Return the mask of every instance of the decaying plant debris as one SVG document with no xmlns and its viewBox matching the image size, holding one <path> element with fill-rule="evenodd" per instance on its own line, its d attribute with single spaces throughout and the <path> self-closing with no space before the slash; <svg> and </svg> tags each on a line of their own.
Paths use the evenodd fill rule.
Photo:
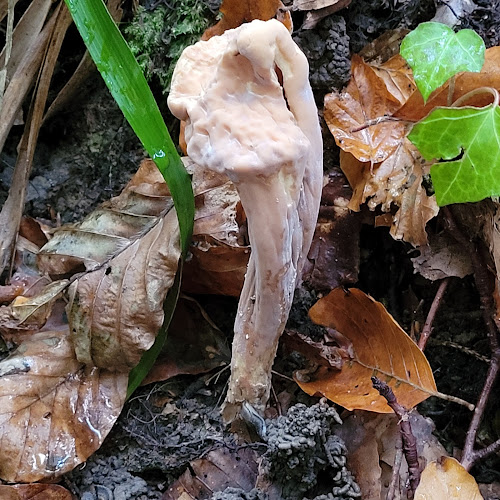
<svg viewBox="0 0 500 500">
<path fill-rule="evenodd" d="M 260 306 L 245 283 L 239 311 L 233 298 L 198 296 L 201 305 L 180 306 L 169 341 L 180 344 L 161 360 L 151 377 L 168 381 L 140 389 L 122 414 L 129 371 L 153 341 L 162 319 L 162 301 L 176 270 L 179 255 L 176 223 L 167 188 L 151 161 L 146 161 L 121 196 L 105 203 L 80 223 L 59 228 L 57 212 L 44 209 L 43 194 L 56 192 L 54 185 L 72 180 L 69 167 L 59 164 L 44 178 L 44 168 L 53 159 L 46 151 L 62 146 L 51 142 L 46 127 L 59 134 L 61 110 L 67 109 L 68 97 L 93 70 L 84 59 L 75 77 L 44 114 L 46 91 L 56 59 L 69 20 L 63 7 L 35 0 L 27 18 L 30 50 L 15 47 L 26 27 L 19 25 L 8 67 L 2 160 L 13 168 L 17 154 L 16 128 L 7 136 L 40 65 L 42 71 L 19 156 L 12 193 L 25 191 L 31 162 L 35 173 L 27 197 L 37 214 L 54 218 L 17 231 L 22 199 L 13 194 L 1 213 L 4 218 L 1 261 L 18 272 L 10 284 L 1 287 L 0 328 L 9 356 L 0 362 L 1 428 L 0 478 L 11 482 L 53 478 L 87 460 L 87 466 L 60 479 L 79 498 L 223 498 L 354 498 L 361 491 L 364 498 L 404 495 L 407 473 L 395 417 L 353 410 L 339 428 L 334 408 L 302 393 L 294 381 L 327 395 L 329 385 L 342 393 L 344 407 L 383 406 L 353 374 L 358 368 L 384 377 L 409 407 L 436 391 L 433 379 L 418 379 L 433 368 L 438 389 L 475 403 L 488 368 L 497 366 L 494 284 L 498 281 L 498 205 L 491 201 L 439 213 L 428 183 L 428 167 L 405 140 L 396 122 L 365 126 L 383 113 L 414 121 L 448 99 L 448 87 L 436 92 L 425 107 L 412 86 L 411 74 L 398 57 L 384 63 L 395 41 L 376 41 L 362 59 L 353 56 L 352 73 L 359 93 L 337 88 L 329 98 L 324 114 L 333 133 L 342 125 L 333 112 L 336 97 L 349 100 L 346 134 L 369 138 L 370 156 L 359 157 L 361 139 L 350 153 L 341 152 L 340 164 L 355 194 L 338 168 L 337 151 L 326 125 L 323 131 L 326 173 L 315 177 L 317 195 L 323 185 L 320 220 L 316 227 L 312 215 L 302 242 L 295 237 L 286 295 L 279 300 L 293 312 L 290 335 L 285 335 L 270 377 L 277 337 L 263 346 L 267 376 L 241 368 L 264 382 L 265 389 L 247 392 L 244 398 L 261 412 L 254 420 L 264 437 L 247 436 L 244 445 L 221 423 L 219 410 L 226 389 L 232 316 L 246 318 Z M 239 296 L 246 275 L 259 276 L 261 252 L 255 235 L 271 247 L 274 225 L 269 237 L 263 232 L 263 213 L 274 213 L 277 205 L 288 216 L 288 207 L 269 196 L 246 195 L 241 181 L 249 185 L 244 167 L 232 171 L 223 154 L 216 160 L 218 172 L 207 169 L 191 144 L 186 165 L 193 178 L 197 211 L 191 254 L 184 266 L 184 291 Z M 313 61 L 316 104 L 335 86 L 348 79 L 348 46 L 361 48 L 368 35 L 366 16 L 384 13 L 384 22 L 412 29 L 416 13 L 427 2 L 356 2 L 319 22 L 326 9 L 336 10 L 335 1 L 297 2 L 290 12 L 278 1 L 244 2 L 225 0 L 221 10 L 235 27 L 256 17 L 278 17 L 288 28 L 292 17 L 296 24 L 293 38 Z M 483 390 L 466 440 L 463 431 L 472 419 L 469 410 L 431 397 L 419 407 L 431 414 L 447 447 L 464 448 L 462 463 L 489 486 L 481 490 L 485 498 L 494 498 L 495 451 L 500 438 L 494 425 L 497 395 Z M 315 133 L 309 138 L 290 91 L 289 52 L 275 67 L 272 57 L 255 72 L 258 37 L 251 36 L 247 47 L 232 53 L 228 48 L 238 43 L 229 32 L 223 38 L 224 64 L 213 81 L 217 91 L 232 54 L 252 53 L 244 73 L 260 97 L 275 97 L 289 122 L 274 139 L 288 140 L 285 158 L 309 154 L 304 144 L 315 142 L 320 151 L 315 109 L 310 115 Z M 431 436 L 433 424 L 413 411 L 410 415 L 424 472 L 419 493 L 462 489 L 469 498 L 479 495 L 474 479 Z M 102 156 L 103 184 L 77 199 L 67 198 L 58 207 L 80 206 L 61 215 L 71 221 L 107 190 L 116 188 L 122 162 L 121 147 L 130 151 L 129 165 L 143 155 L 127 138 L 132 133 L 117 119 L 108 130 L 111 140 L 89 134 L 89 144 L 71 154 Z M 456 77 L 455 98 L 481 83 L 498 89 L 498 52 L 493 48 L 481 73 Z M 18 498 L 40 492 L 70 498 L 70 493 L 57 485 L 0 485 L 0 493 Z M 241 131 L 241 142 L 254 145 L 252 131 L 263 141 L 270 134 L 244 120 L 241 106 L 230 117 L 228 128 Z M 360 301 L 359 307 L 328 306 L 328 292 L 339 285 L 359 286 L 377 301 L 357 290 L 334 289 L 332 297 Z M 240 389 L 232 376 L 225 418 L 232 418 L 241 404 Z M 305 282 L 291 307 L 291 297 L 310 239 L 314 240 L 306 264 Z M 425 357 L 386 311 L 386 306 L 412 337 L 426 337 Z M 285 313 L 263 325 L 276 336 L 284 327 Z M 290 177 L 291 163 L 284 160 L 283 174 L 270 175 L 274 188 Z M 419 249 L 385 239 L 384 229 L 360 229 L 362 224 L 390 227 L 390 235 Z M 31 70 L 25 82 L 10 72 L 19 61 Z M 370 335 L 391 339 L 396 328 L 399 341 L 376 345 Z M 108 112 L 84 112 L 89 127 Z M 293 222 L 301 221 L 301 194 L 288 196 L 299 209 Z M 323 62 L 336 46 L 341 53 L 333 65 Z M 385 157 L 376 156 L 380 129 L 391 139 L 379 143 Z M 45 276 L 33 275 L 36 252 Z M 232 82 L 234 92 L 247 98 L 241 81 Z M 379 17 L 368 24 L 374 33 L 383 30 Z M 262 294 L 269 312 L 277 294 Z M 475 296 L 470 275 L 476 275 L 481 304 Z M 41 58 L 46 37 L 52 37 L 47 58 Z M 41 153 L 33 151 L 42 122 Z M 486 321 L 491 350 L 487 349 L 481 310 Z M 10 182 L 7 168 L 0 175 L 3 189 Z M 372 318 L 374 304 L 384 319 L 380 324 Z M 117 419 L 117 424 L 101 450 L 94 454 Z M 362 338 L 373 347 L 366 354 L 358 344 Z M 224 22 L 204 35 L 223 34 Z M 327 328 L 309 322 L 307 312 L 324 295 L 311 311 L 312 318 Z M 71 184 L 86 186 L 80 172 Z M 398 367 L 385 364 L 381 357 L 397 361 Z M 356 326 L 356 335 L 338 317 Z M 189 147 L 193 134 L 188 125 L 186 136 Z M 470 16 L 476 23 L 482 7 Z M 207 97 L 197 90 L 196 103 Z M 69 299 L 68 323 L 63 309 Z M 108 170 L 106 156 L 115 158 Z M 415 348 L 421 357 L 410 359 Z M 324 39 L 329 50 L 320 50 Z"/>
</svg>

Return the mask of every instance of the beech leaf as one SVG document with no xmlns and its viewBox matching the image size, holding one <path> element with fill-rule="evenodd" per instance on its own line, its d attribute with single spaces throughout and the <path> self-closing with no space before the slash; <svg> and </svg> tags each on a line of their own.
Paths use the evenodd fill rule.
<svg viewBox="0 0 500 500">
<path fill-rule="evenodd" d="M 392 114 L 400 107 L 402 95 L 394 96 L 388 89 L 384 80 L 376 70 L 366 63 L 358 55 L 353 55 L 351 68 L 352 77 L 346 89 L 341 93 L 334 92 L 325 96 L 325 106 L 324 115 L 327 125 L 334 136 L 337 144 L 343 150 L 352 154 L 361 161 L 377 163 L 385 160 L 396 150 L 406 133 L 405 123 L 401 122 L 385 122 L 373 125 L 356 131 L 366 125 L 368 121 Z"/>
<path fill-rule="evenodd" d="M 400 404 L 410 409 L 437 391 L 431 368 L 423 353 L 386 310 L 383 305 L 358 289 L 351 289 L 346 292 L 341 288 L 337 288 L 321 299 L 310 309 L 309 314 L 313 322 L 336 330 L 352 342 L 353 355 L 352 359 L 345 361 L 341 370 L 333 370 L 322 366 L 310 382 L 297 382 L 304 391 L 312 395 L 319 393 L 349 410 L 360 409 L 383 413 L 392 413 L 386 402 L 371 385 L 371 376 L 382 378 L 391 386 Z"/>
<path fill-rule="evenodd" d="M 84 274 L 71 285 L 68 317 L 78 360 L 84 364 L 127 372 L 139 362 L 143 353 L 152 346 L 164 319 L 163 301 L 174 280 L 180 256 L 179 232 L 176 214 L 166 184 L 153 162 L 149 160 L 142 163 L 138 172 L 120 195 L 105 203 L 89 215 L 80 223 L 60 228 L 49 243 L 40 250 L 39 265 L 51 274 L 59 275 L 85 267 L 93 271 Z"/>
<path fill-rule="evenodd" d="M 128 373 L 112 372 L 84 366 L 76 359 L 74 349 L 69 337 L 69 332 L 48 331 L 36 334 L 19 346 L 16 351 L 0 362 L 0 437 L 2 445 L 0 449 L 0 478 L 9 482 L 31 482 L 52 478 L 71 470 L 98 449 L 120 413 L 125 400 L 128 378 Z"/>
<path fill-rule="evenodd" d="M 414 126 L 408 137 L 415 145 L 426 160 L 439 159 L 445 160 L 432 166 L 430 172 L 438 204 L 442 206 L 454 203 L 475 202 L 491 196 L 500 195 L 500 108 L 493 103 L 482 108 L 465 107 L 461 108 L 437 108 L 426 118 Z"/>
<path fill-rule="evenodd" d="M 484 62 L 485 44 L 479 35 L 472 30 L 468 29 L 462 30 L 456 33 L 449 27 L 443 24 L 435 22 L 427 22 L 421 24 L 404 38 L 401 44 L 400 53 L 407 61 L 412 69 L 416 84 L 423 96 L 425 101 L 434 90 L 441 86 L 450 78 L 460 71 L 480 72 Z"/>
<path fill-rule="evenodd" d="M 409 140 L 405 138 L 390 157 L 383 162 L 373 165 L 366 162 L 360 162 L 348 153 L 341 152 L 340 165 L 350 184 L 353 189 L 353 195 L 347 207 L 358 212 L 361 204 L 366 202 L 371 211 L 380 206 L 383 212 L 388 212 L 388 221 L 386 225 L 390 226 L 391 235 L 397 240 L 401 239 L 415 246 L 425 245 L 427 241 L 426 225 L 429 220 L 436 216 L 439 210 L 434 195 L 428 195 L 423 184 L 423 177 L 429 170 L 429 166 L 424 164 L 418 151 Z M 399 207 L 395 212 L 395 207 Z"/>
<path fill-rule="evenodd" d="M 414 500 L 439 500 L 444 499 L 467 500 L 482 500 L 483 498 L 474 477 L 470 475 L 456 459 L 449 457 L 442 457 L 441 459 L 431 462 L 427 465 L 422 473 L 420 482 L 415 492 Z"/>
</svg>

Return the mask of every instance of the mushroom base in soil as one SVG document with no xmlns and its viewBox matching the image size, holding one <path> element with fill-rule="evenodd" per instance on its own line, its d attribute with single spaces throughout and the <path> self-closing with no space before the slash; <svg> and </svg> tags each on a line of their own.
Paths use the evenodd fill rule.
<svg viewBox="0 0 500 500">
<path fill-rule="evenodd" d="M 186 122 L 185 135 L 188 156 L 201 168 L 226 174 L 236 187 L 247 217 L 251 254 L 235 321 L 229 387 L 223 409 L 224 420 L 231 421 L 238 415 L 244 403 L 262 413 L 269 398 L 271 370 L 280 336 L 284 329 L 293 298 L 311 242 L 318 214 L 322 185 L 322 142 L 316 106 L 308 79 L 308 64 L 305 56 L 294 42 L 285 26 L 276 20 L 264 21 L 257 20 L 185 49 L 175 68 L 168 104 L 174 115 Z"/>
</svg>

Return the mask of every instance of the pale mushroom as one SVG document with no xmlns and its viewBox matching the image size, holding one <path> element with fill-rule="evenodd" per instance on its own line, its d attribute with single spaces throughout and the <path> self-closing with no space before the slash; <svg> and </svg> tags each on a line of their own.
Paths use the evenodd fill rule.
<svg viewBox="0 0 500 500">
<path fill-rule="evenodd" d="M 271 370 L 279 339 L 288 317 L 295 288 L 300 280 L 302 267 L 311 243 L 319 209 L 322 186 L 322 141 L 316 106 L 308 79 L 308 62 L 284 26 L 274 19 L 266 22 L 257 20 L 185 49 L 175 69 L 168 104 L 174 115 L 186 122 L 185 133 L 188 156 L 201 167 L 226 174 L 235 185 L 247 216 L 251 253 L 234 328 L 230 382 L 223 413 L 226 420 L 233 420 L 244 402 L 262 412 L 269 397 Z"/>
</svg>

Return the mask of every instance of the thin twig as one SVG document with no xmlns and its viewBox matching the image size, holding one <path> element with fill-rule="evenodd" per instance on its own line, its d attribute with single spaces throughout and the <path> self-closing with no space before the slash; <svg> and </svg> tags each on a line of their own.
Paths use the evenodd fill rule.
<svg viewBox="0 0 500 500">
<path fill-rule="evenodd" d="M 413 123 L 413 122 L 399 118 L 391 116 L 381 116 L 383 117 L 378 117 L 367 121 L 362 125 L 358 127 L 349 130 L 349 133 L 354 133 L 359 132 L 373 126 L 383 123 L 395 121 L 400 122 L 406 122 Z"/>
<path fill-rule="evenodd" d="M 0 112 L 3 104 L 3 99 L 7 78 L 7 74 L 8 64 L 10 60 L 12 49 L 13 36 L 14 16 L 14 9 L 16 1 L 14 0 L 8 0 L 8 8 L 7 21 L 6 36 L 5 49 L 4 66 L 0 72 Z"/>
<path fill-rule="evenodd" d="M 394 500 L 396 497 L 396 489 L 399 489 L 400 473 L 401 466 L 403 454 L 401 435 L 399 437 L 396 444 L 396 450 L 392 472 L 391 480 L 386 496 L 386 500 Z"/>
<path fill-rule="evenodd" d="M 475 450 L 474 446 L 479 428 L 491 391 L 499 373 L 500 363 L 499 331 L 493 318 L 495 313 L 495 305 L 493 297 L 494 283 L 494 277 L 489 271 L 480 253 L 479 247 L 466 237 L 456 222 L 451 209 L 445 206 L 443 210 L 448 228 L 454 238 L 468 249 L 474 272 L 475 283 L 480 299 L 481 308 L 492 355 L 487 375 L 468 430 L 462 453 L 461 463 L 466 470 L 470 470 L 477 461 L 500 449 L 500 442 L 496 442 L 484 449 Z"/>
<path fill-rule="evenodd" d="M 408 465 L 409 479 L 409 485 L 408 498 L 413 498 L 416 489 L 420 481 L 420 468 L 418 460 L 417 443 L 412 431 L 408 411 L 405 407 L 399 404 L 392 390 L 387 384 L 376 377 L 371 377 L 373 387 L 387 400 L 387 404 L 391 407 L 399 419 L 399 426 L 403 447 L 403 451 Z"/>
<path fill-rule="evenodd" d="M 442 279 L 432 303 L 423 328 L 418 343 L 418 347 L 423 351 L 430 336 L 432 331 L 432 327 L 437 310 L 438 310 L 447 287 L 450 279 L 449 277 Z"/>
</svg>

